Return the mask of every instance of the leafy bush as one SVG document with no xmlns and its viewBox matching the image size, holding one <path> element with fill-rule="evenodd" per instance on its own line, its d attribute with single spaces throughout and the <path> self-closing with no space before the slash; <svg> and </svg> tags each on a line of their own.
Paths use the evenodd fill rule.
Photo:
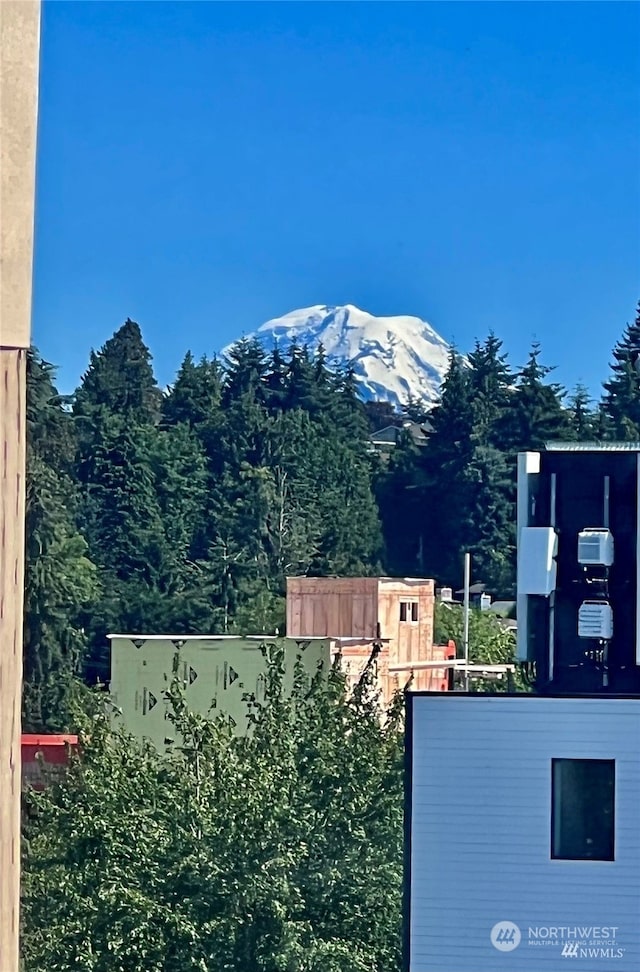
<svg viewBox="0 0 640 972">
<path fill-rule="evenodd" d="M 187 712 L 178 684 L 171 687 L 171 710 L 185 744 L 167 756 L 113 728 L 107 702 L 95 695 L 91 711 L 79 714 L 82 749 L 63 784 L 27 797 L 24 848 L 22 952 L 25 972 L 396 972 L 400 966 L 403 784 L 401 708 L 398 704 L 382 721 L 372 685 L 366 680 L 352 698 L 346 698 L 344 681 L 336 670 L 310 684 L 299 672 L 292 699 L 281 692 L 282 659 L 273 657 L 266 704 L 253 707 L 253 729 L 247 738 L 235 738 L 223 723 L 209 721 Z"/>
</svg>

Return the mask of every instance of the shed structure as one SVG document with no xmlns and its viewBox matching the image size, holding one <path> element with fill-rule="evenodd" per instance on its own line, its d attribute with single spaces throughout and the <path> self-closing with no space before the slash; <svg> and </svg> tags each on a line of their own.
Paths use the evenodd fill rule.
<svg viewBox="0 0 640 972">
<path fill-rule="evenodd" d="M 354 578 L 332 578 L 288 577 L 287 582 L 287 634 L 291 637 L 330 637 L 335 643 L 335 650 L 340 652 L 350 679 L 356 679 L 374 652 L 377 675 L 383 701 L 387 701 L 411 679 L 411 689 L 444 689 L 448 683 L 446 668 L 400 673 L 391 673 L 388 666 L 405 663 L 438 661 L 450 656 L 449 647 L 433 649 L 434 617 L 434 581 L 430 579 L 378 577 Z"/>
</svg>

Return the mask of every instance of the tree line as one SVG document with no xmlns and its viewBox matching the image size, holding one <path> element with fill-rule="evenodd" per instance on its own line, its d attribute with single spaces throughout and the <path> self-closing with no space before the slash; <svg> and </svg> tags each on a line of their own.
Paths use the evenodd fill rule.
<svg viewBox="0 0 640 972">
<path fill-rule="evenodd" d="M 237 342 L 224 365 L 214 358 L 186 355 L 170 388 L 162 391 L 154 376 L 151 356 L 136 322 L 129 320 L 91 358 L 76 394 L 66 397 L 56 391 L 55 368 L 32 349 L 28 363 L 28 460 L 24 731 L 66 729 L 67 699 L 79 674 L 90 684 L 109 678 L 106 635 L 111 632 L 236 633 L 283 631 L 286 575 L 424 575 L 458 587 L 463 551 L 472 551 L 475 573 L 496 594 L 509 596 L 515 584 L 515 457 L 520 450 L 542 448 L 547 440 L 640 439 L 640 309 L 617 343 L 601 400 L 594 403 L 583 386 L 569 394 L 555 382 L 536 344 L 521 370 L 512 370 L 501 341 L 491 333 L 465 356 L 453 349 L 438 404 L 427 413 L 419 402 L 407 401 L 401 417 L 426 423 L 426 446 L 404 433 L 388 462 L 370 449 L 369 434 L 388 421 L 400 422 L 384 405 L 361 402 L 352 370 L 329 370 L 323 351 L 294 345 L 284 353 L 247 339 Z"/>
</svg>

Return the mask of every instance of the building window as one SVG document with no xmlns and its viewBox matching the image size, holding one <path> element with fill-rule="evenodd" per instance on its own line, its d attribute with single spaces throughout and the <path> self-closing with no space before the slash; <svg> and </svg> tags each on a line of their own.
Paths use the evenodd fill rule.
<svg viewBox="0 0 640 972">
<path fill-rule="evenodd" d="M 403 622 L 409 621 L 413 622 L 417 622 L 419 618 L 418 601 L 410 602 L 402 601 L 400 604 L 400 621 Z"/>
<path fill-rule="evenodd" d="M 615 818 L 615 761 L 598 759 L 552 759 L 551 859 L 614 861 Z"/>
</svg>

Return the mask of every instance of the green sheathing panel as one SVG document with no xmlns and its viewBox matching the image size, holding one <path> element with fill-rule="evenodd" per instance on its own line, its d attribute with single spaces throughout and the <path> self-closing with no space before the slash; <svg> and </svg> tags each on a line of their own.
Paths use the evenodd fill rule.
<svg viewBox="0 0 640 972">
<path fill-rule="evenodd" d="M 278 644 L 284 648 L 284 692 L 291 692 L 296 662 L 300 659 L 305 672 L 312 677 L 320 669 L 326 673 L 329 669 L 331 643 L 329 639 L 279 639 L 211 637 L 166 638 L 157 636 L 113 635 L 111 639 L 111 695 L 121 714 L 122 725 L 137 738 L 149 738 L 159 749 L 175 737 L 173 725 L 167 718 L 166 692 L 176 663 L 178 675 L 184 684 L 185 699 L 189 708 L 198 715 L 227 718 L 237 734 L 246 732 L 248 724 L 245 694 L 254 693 L 258 701 L 263 700 L 267 661 L 261 649 L 264 644 Z"/>
</svg>

